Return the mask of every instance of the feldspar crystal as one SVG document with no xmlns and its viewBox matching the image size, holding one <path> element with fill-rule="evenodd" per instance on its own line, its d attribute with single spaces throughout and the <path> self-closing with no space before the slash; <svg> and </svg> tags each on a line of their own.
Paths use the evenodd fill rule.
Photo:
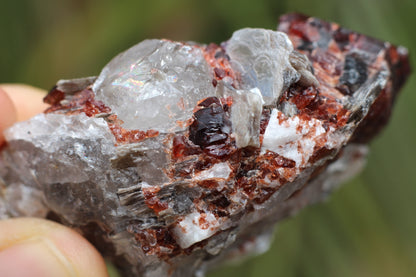
<svg viewBox="0 0 416 277">
<path fill-rule="evenodd" d="M 115 57 L 102 71 L 98 77 L 59 81 L 45 98 L 50 108 L 26 122 L 18 123 L 5 132 L 7 143 L 2 150 L 0 161 L 0 218 L 27 216 L 45 217 L 75 228 L 118 266 L 124 276 L 202 276 L 204 272 L 225 260 L 266 250 L 275 223 L 307 205 L 323 199 L 341 182 L 357 173 L 363 165 L 367 150 L 366 144 L 387 122 L 395 97 L 410 72 L 406 49 L 359 34 L 315 18 L 293 14 L 282 16 L 278 31 L 259 29 L 243 29 L 234 33 L 230 40 L 220 45 L 203 45 L 162 40 L 146 40 Z"/>
</svg>

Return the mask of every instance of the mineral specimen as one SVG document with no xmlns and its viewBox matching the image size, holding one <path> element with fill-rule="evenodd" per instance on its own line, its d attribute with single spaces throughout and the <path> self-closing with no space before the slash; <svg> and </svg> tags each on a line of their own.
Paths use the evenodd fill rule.
<svg viewBox="0 0 416 277">
<path fill-rule="evenodd" d="M 114 58 L 97 77 L 59 81 L 45 98 L 51 108 L 28 121 L 17 124 L 6 131 L 7 144 L 0 154 L 0 218 L 23 216 L 46 217 L 75 228 L 84 235 L 107 257 L 112 259 L 125 276 L 202 276 L 205 271 L 228 259 L 265 250 L 275 223 L 307 205 L 323 199 L 340 183 L 361 170 L 367 151 L 366 144 L 386 122 L 396 95 L 410 72 L 406 49 L 352 32 L 335 24 L 295 14 L 282 16 L 278 31 L 259 29 L 243 29 L 234 33 L 230 40 L 220 45 L 202 45 L 164 40 L 146 40 Z"/>
</svg>

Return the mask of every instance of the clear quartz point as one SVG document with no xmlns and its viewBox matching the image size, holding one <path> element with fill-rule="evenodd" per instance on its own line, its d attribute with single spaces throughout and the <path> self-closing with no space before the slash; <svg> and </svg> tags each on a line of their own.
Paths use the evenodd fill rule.
<svg viewBox="0 0 416 277">
<path fill-rule="evenodd" d="M 192 111 L 197 102 L 202 98 L 214 95 L 215 91 L 212 85 L 212 74 L 200 48 L 195 47 L 182 43 L 165 40 L 145 40 L 117 56 L 104 67 L 93 87 L 97 99 L 108 105 L 111 109 L 123 122 L 123 128 L 145 130 L 152 129 L 161 132 L 175 131 L 183 129 L 179 123 L 188 119 L 192 116 Z"/>
</svg>

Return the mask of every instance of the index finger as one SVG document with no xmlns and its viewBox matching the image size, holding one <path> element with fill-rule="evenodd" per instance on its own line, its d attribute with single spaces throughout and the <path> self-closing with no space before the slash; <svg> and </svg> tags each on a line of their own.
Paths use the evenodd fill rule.
<svg viewBox="0 0 416 277">
<path fill-rule="evenodd" d="M 4 140 L 3 133 L 4 130 L 9 127 L 16 121 L 17 117 L 17 113 L 14 105 L 13 102 L 7 93 L 3 90 L 2 90 L 0 86 L 0 145 L 2 144 Z"/>
<path fill-rule="evenodd" d="M 43 112 L 48 106 L 47 104 L 43 103 L 42 99 L 46 95 L 46 91 L 41 89 L 21 84 L 0 84 L 0 89 L 6 92 L 8 96 L 11 100 L 14 105 L 17 115 L 17 121 L 23 121 L 28 119 L 39 113 Z"/>
</svg>

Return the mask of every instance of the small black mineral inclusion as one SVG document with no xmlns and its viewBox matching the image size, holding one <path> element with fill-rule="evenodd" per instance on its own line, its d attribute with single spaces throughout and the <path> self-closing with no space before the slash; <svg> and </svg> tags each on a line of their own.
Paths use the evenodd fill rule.
<svg viewBox="0 0 416 277">
<path fill-rule="evenodd" d="M 345 59 L 345 63 L 342 75 L 340 79 L 340 83 L 346 85 L 349 89 L 349 94 L 354 93 L 367 79 L 367 65 L 358 55 L 354 53 L 354 54 L 347 55 Z"/>
</svg>

